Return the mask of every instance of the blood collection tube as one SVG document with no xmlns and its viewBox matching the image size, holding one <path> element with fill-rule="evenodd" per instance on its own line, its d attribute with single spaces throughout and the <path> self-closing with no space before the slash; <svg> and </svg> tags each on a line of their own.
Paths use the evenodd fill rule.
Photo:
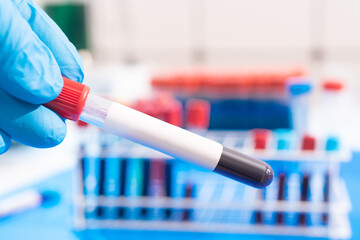
<svg viewBox="0 0 360 240">
<path fill-rule="evenodd" d="M 270 184 L 273 178 L 273 170 L 267 163 L 251 157 L 223 146 L 219 143 L 167 123 L 120 104 L 108 100 L 90 93 L 90 87 L 65 78 L 64 77 L 64 86 L 59 96 L 54 100 L 43 105 L 53 110 L 63 117 L 75 121 L 81 120 L 99 127 L 108 132 L 128 139 L 132 141 L 160 151 L 173 157 L 188 161 L 199 165 L 218 173 L 249 185 L 260 188 L 265 187 Z"/>
<path fill-rule="evenodd" d="M 100 161 L 100 166 L 98 182 L 99 185 L 98 192 L 99 197 L 104 197 L 105 195 L 105 172 L 106 164 L 105 153 L 102 153 L 103 156 L 101 156 Z M 96 209 L 96 214 L 98 218 L 100 218 L 104 217 L 105 211 L 104 212 L 105 208 L 102 206 L 98 206 Z M 103 151 L 106 151 L 104 148 Z"/>
<path fill-rule="evenodd" d="M 195 194 L 194 185 L 190 183 L 187 183 L 185 186 L 184 196 L 186 199 L 190 199 L 196 197 L 194 196 Z M 185 209 L 183 213 L 183 218 L 182 216 L 183 221 L 190 221 L 192 219 L 192 215 L 193 211 L 192 209 Z"/>
<path fill-rule="evenodd" d="M 306 202 L 309 201 L 309 184 L 310 178 L 309 174 L 305 174 L 302 179 L 301 190 L 301 200 L 302 202 Z M 299 225 L 303 226 L 307 224 L 307 220 L 308 216 L 306 213 L 300 213 L 299 216 Z"/>
<path fill-rule="evenodd" d="M 278 185 L 278 193 L 277 200 L 280 201 L 284 201 L 285 199 L 285 193 L 286 175 L 283 173 L 282 172 L 279 176 Z M 276 223 L 279 224 L 279 225 L 284 224 L 284 213 L 282 212 L 278 212 L 276 216 Z"/>
</svg>

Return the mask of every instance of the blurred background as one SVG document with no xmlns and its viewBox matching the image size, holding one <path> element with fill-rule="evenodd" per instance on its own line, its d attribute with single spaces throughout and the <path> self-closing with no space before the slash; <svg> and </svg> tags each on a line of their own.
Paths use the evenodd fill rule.
<svg viewBox="0 0 360 240">
<path fill-rule="evenodd" d="M 102 151 L 105 144 L 113 152 L 116 147 L 116 159 L 123 159 L 142 159 L 168 159 L 148 150 L 136 147 L 126 154 L 117 151 L 134 146 L 90 127 L 69 123 L 66 140 L 59 146 L 52 149 L 32 149 L 16 143 L 8 153 L 0 157 L 0 235 L 7 239 L 23 239 L 30 235 L 37 239 L 142 239 L 151 235 L 160 239 L 174 238 L 271 239 L 280 238 L 359 239 L 360 209 L 356 204 L 360 199 L 357 189 L 359 163 L 357 157 L 360 150 L 360 105 L 360 27 L 360 2 L 356 0 L 222 0 L 35 0 L 61 28 L 79 51 L 84 61 L 85 82 L 95 92 L 176 125 L 198 131 L 215 139 L 230 144 L 228 138 L 246 142 L 240 146 L 234 146 L 272 163 L 279 176 L 269 190 L 260 191 L 248 189 L 190 166 L 183 166 L 175 161 L 172 165 L 172 181 L 186 188 L 177 196 L 167 193 L 148 200 L 146 193 L 114 192 L 99 189 L 108 184 L 112 175 L 119 177 L 121 170 L 106 174 L 104 169 L 120 167 L 106 161 L 107 167 L 101 167 L 101 159 L 114 159 L 112 156 L 103 157 Z M 221 187 L 214 187 L 213 198 L 203 199 L 204 192 L 209 191 L 197 177 L 197 173 L 210 181 L 221 183 Z M 107 208 L 124 209 L 122 216 L 99 213 L 99 208 Z M 169 218 L 158 205 L 163 196 L 170 199 L 165 205 L 172 213 Z M 137 209 L 152 209 L 145 220 L 138 216 Z M 170 201 L 179 197 L 186 199 L 181 207 Z M 141 161 L 141 178 L 146 179 L 146 164 Z M 277 153 L 285 140 L 288 153 Z M 245 91 L 229 91 L 236 85 Z M 242 218 L 237 220 L 228 212 L 234 212 Z M 116 180 L 115 186 L 120 189 L 121 180 Z M 177 217 L 180 211 L 188 217 Z M 129 163 L 134 172 L 140 170 Z M 150 162 L 149 173 L 155 171 Z M 128 197 L 144 197 L 138 201 Z"/>
</svg>

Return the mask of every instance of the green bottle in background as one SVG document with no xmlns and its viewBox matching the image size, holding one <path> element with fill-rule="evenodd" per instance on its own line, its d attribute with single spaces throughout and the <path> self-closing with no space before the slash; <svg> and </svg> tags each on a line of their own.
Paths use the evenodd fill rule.
<svg viewBox="0 0 360 240">
<path fill-rule="evenodd" d="M 88 49 L 88 44 L 86 31 L 85 8 L 84 4 L 80 3 L 47 3 L 44 8 L 48 15 L 56 22 L 66 35 L 69 39 L 75 46 L 78 49 Z"/>
</svg>

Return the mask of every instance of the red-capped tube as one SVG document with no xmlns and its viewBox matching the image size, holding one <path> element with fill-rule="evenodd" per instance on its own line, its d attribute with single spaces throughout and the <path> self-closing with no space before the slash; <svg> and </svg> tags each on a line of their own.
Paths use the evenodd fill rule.
<svg viewBox="0 0 360 240">
<path fill-rule="evenodd" d="M 269 139 L 271 136 L 271 132 L 270 130 L 262 129 L 256 129 L 252 130 L 254 141 L 254 149 L 259 150 L 265 150 L 267 147 Z"/>
<path fill-rule="evenodd" d="M 316 144 L 316 140 L 313 136 L 309 135 L 308 136 L 307 134 L 303 136 L 301 149 L 304 150 L 315 150 Z"/>
<path fill-rule="evenodd" d="M 323 86 L 322 86 L 324 90 L 331 91 L 341 91 L 344 87 L 344 85 L 342 81 L 338 79 L 325 79 L 323 83 Z"/>
<path fill-rule="evenodd" d="M 258 159 L 253 158 L 237 151 L 225 147 L 219 143 L 160 120 L 145 114 L 123 105 L 89 93 L 89 87 L 65 78 L 64 79 L 64 87 L 58 98 L 44 105 L 59 113 L 63 117 L 76 121 L 80 119 L 83 121 L 99 127 L 106 131 L 118 136 L 122 137 L 164 153 L 175 158 L 181 159 L 198 165 L 233 179 L 255 187 L 262 188 L 270 184 L 273 178 L 273 171 L 268 164 Z"/>
<path fill-rule="evenodd" d="M 82 84 L 71 80 L 63 76 L 64 83 L 63 88 L 61 92 L 57 98 L 52 101 L 43 105 L 51 109 L 57 113 L 62 117 L 70 120 L 77 121 L 79 120 L 80 116 L 85 104 L 88 95 L 90 90 L 88 86 Z"/>
<path fill-rule="evenodd" d="M 190 128 L 207 129 L 209 128 L 210 116 L 210 104 L 208 101 L 192 99 L 187 101 L 186 106 L 186 111 L 187 127 Z"/>
</svg>

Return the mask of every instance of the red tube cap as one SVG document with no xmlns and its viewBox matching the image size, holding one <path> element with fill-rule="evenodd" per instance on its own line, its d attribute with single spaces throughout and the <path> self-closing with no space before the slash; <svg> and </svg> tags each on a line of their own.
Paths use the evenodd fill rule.
<svg viewBox="0 0 360 240">
<path fill-rule="evenodd" d="M 252 131 L 254 139 L 254 148 L 257 150 L 265 150 L 268 144 L 269 140 L 269 139 L 271 136 L 271 131 L 266 129 L 253 129 Z"/>
<path fill-rule="evenodd" d="M 210 116 L 210 103 L 207 101 L 201 100 L 191 99 L 187 101 L 186 106 L 186 113 L 187 127 L 190 128 L 194 128 L 207 129 L 209 128 Z"/>
<path fill-rule="evenodd" d="M 87 86 L 77 82 L 69 79 L 63 76 L 64 83 L 63 88 L 61 92 L 57 98 L 43 105 L 54 111 L 64 118 L 75 121 L 78 121 L 81 113 L 85 104 L 90 88 Z"/>
<path fill-rule="evenodd" d="M 323 83 L 323 88 L 324 90 L 333 91 L 341 91 L 344 87 L 344 86 L 343 82 L 339 79 L 325 79 Z"/>
<path fill-rule="evenodd" d="M 302 150 L 315 150 L 316 140 L 313 136 L 309 135 L 304 135 L 302 141 L 302 147 L 301 145 Z"/>
</svg>

